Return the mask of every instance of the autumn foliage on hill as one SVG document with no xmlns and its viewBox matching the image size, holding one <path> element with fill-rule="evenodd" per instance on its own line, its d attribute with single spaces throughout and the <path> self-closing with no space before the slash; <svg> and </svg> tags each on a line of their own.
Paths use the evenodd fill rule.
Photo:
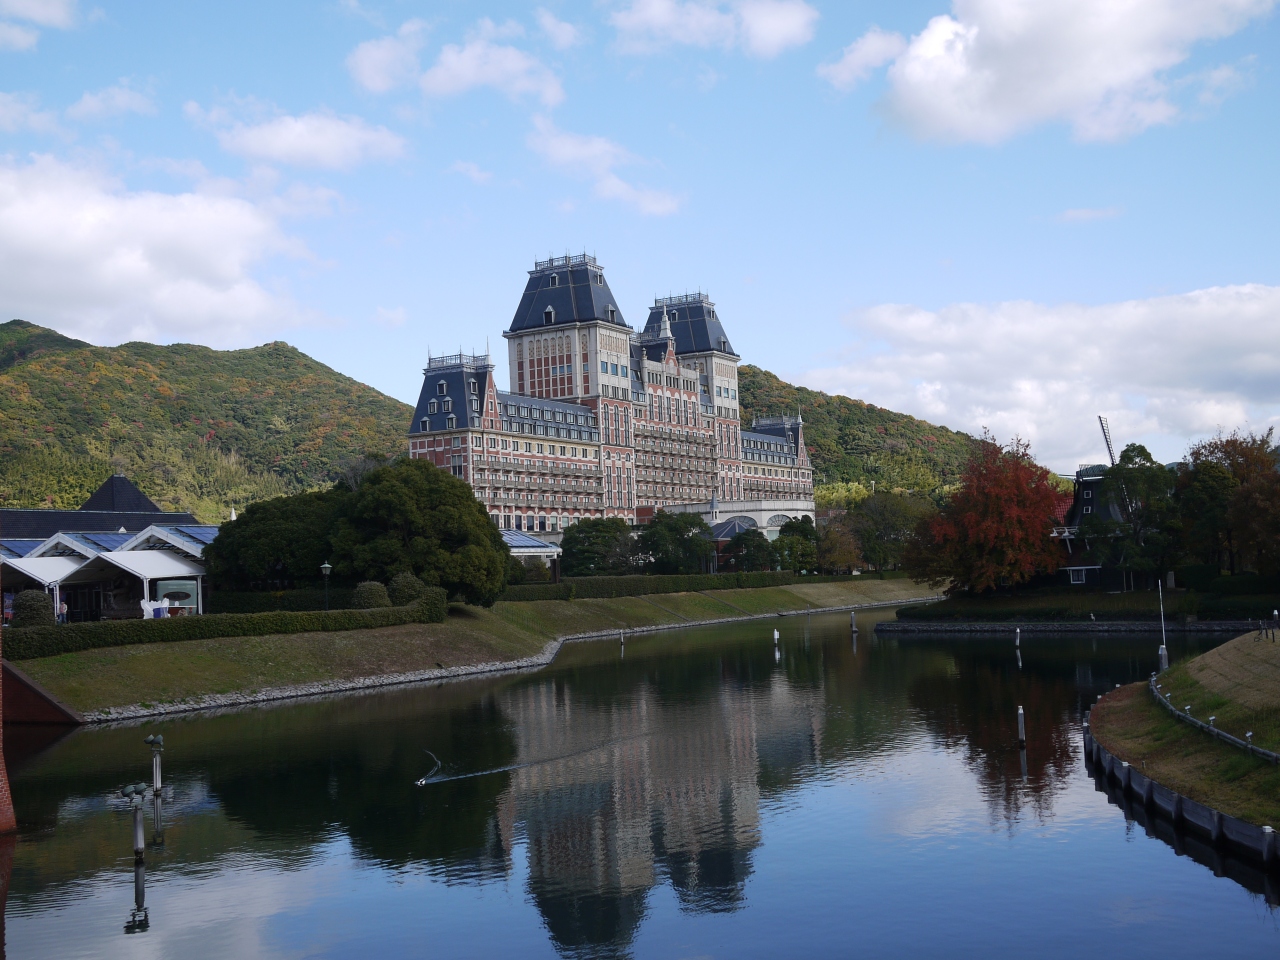
<svg viewBox="0 0 1280 960">
<path fill-rule="evenodd" d="M 1050 473 L 1031 459 L 1028 444 L 1018 439 L 1003 447 L 988 434 L 977 444 L 963 472 L 960 486 L 937 514 L 922 521 L 904 555 L 903 567 L 914 577 L 940 587 L 949 582 L 948 593 L 981 592 L 1025 582 L 1038 573 L 1056 571 L 1059 551 L 1051 538 L 1056 492 Z"/>
</svg>

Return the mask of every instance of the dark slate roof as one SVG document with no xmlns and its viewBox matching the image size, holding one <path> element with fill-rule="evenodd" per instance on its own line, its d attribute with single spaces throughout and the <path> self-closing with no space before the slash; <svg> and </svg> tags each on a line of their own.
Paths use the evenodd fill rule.
<svg viewBox="0 0 1280 960">
<path fill-rule="evenodd" d="M 599 442 L 599 433 L 595 413 L 585 406 L 565 401 L 534 398 L 499 392 L 498 401 L 504 430 L 514 433 L 532 436 L 557 437 L 561 439 Z"/>
<path fill-rule="evenodd" d="M 424 381 L 409 433 L 429 432 L 478 426 L 482 412 L 487 381 L 492 366 L 484 356 L 453 363 L 445 363 L 437 367 L 430 365 L 424 372 Z M 472 398 L 478 401 L 481 411 L 471 410 Z M 477 381 L 476 393 L 470 393 L 470 380 Z M 452 414 L 456 419 L 454 427 L 448 427 L 448 419 Z M 444 383 L 444 393 L 440 392 L 440 383 Z"/>
<path fill-rule="evenodd" d="M 94 511 L 83 509 L 77 510 L 24 509 L 0 509 L 0 530 L 6 538 L 45 540 L 61 532 L 98 533 L 115 533 L 123 527 L 126 532 L 137 533 L 153 525 L 198 525 L 198 521 L 188 513 Z"/>
<path fill-rule="evenodd" d="M 698 293 L 657 299 L 651 309 L 643 332 L 647 336 L 657 336 L 660 330 L 663 313 L 667 314 L 678 354 L 699 353 L 715 350 L 737 357 L 717 316 L 714 305 L 705 294 Z"/>
<path fill-rule="evenodd" d="M 144 512 L 157 513 L 161 512 L 159 507 L 148 498 L 128 479 L 122 475 L 114 475 L 107 479 L 98 489 L 79 509 L 83 511 Z"/>
<path fill-rule="evenodd" d="M 594 257 L 583 254 L 538 261 L 529 273 L 529 280 L 509 329 L 512 333 L 547 326 L 547 308 L 553 311 L 551 325 L 556 326 L 591 321 L 610 322 L 629 330 L 615 299 Z"/>
<path fill-rule="evenodd" d="M 661 363 L 666 361 L 670 341 L 659 339 L 654 339 L 631 344 L 631 355 L 636 358 L 642 357 L 650 362 Z"/>
<path fill-rule="evenodd" d="M 743 460 L 756 461 L 769 456 L 784 458 L 787 463 L 794 463 L 797 451 L 794 441 L 788 441 L 783 428 L 778 426 L 776 433 L 757 429 L 743 430 L 741 434 Z M 781 446 L 782 450 L 775 450 L 763 445 Z M 765 462 L 781 462 L 769 460 Z"/>
</svg>

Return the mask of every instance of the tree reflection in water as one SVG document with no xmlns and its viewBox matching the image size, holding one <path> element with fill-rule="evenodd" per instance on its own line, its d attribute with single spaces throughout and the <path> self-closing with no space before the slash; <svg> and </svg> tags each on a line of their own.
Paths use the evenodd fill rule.
<svg viewBox="0 0 1280 960">
<path fill-rule="evenodd" d="M 119 811 L 102 800 L 147 769 L 140 733 L 163 732 L 174 802 L 166 807 L 166 844 L 148 864 L 148 882 L 176 872 L 206 873 L 236 854 L 289 871 L 303 867 L 335 838 L 345 838 L 355 858 L 392 874 L 421 874 L 455 884 L 505 880 L 527 867 L 527 893 L 558 952 L 573 957 L 627 956 L 650 911 L 651 890 L 668 883 L 683 915 L 743 910 L 762 837 L 762 808 L 828 771 L 855 768 L 867 758 L 908 750 L 921 727 L 933 743 L 961 752 L 994 819 L 1012 823 L 1028 808 L 1044 819 L 1078 766 L 1075 733 L 1082 708 L 1100 691 L 1146 675 L 1146 641 L 1112 643 L 1100 654 L 1086 641 L 1027 642 L 1020 667 L 1011 641 L 991 640 L 877 641 L 866 622 L 855 647 L 845 617 L 814 622 L 812 634 L 800 620 L 786 622 L 775 660 L 771 624 L 631 639 L 622 660 L 615 644 L 568 646 L 553 668 L 539 673 L 394 691 L 113 729 L 81 731 L 14 771 L 14 795 L 22 832 L 11 895 L 26 908 L 64 896 L 74 884 L 117 875 L 122 831 Z M 1027 710 L 1027 780 L 1024 786 L 1015 730 L 1018 704 Z"/>
</svg>

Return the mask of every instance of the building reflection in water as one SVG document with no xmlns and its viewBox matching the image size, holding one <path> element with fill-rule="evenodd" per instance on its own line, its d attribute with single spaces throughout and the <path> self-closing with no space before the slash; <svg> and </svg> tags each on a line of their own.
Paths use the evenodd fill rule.
<svg viewBox="0 0 1280 960">
<path fill-rule="evenodd" d="M 722 685 L 719 695 L 671 703 L 645 682 L 623 699 L 603 700 L 576 695 L 572 686 L 554 678 L 512 690 L 501 705 L 516 732 L 518 764 L 495 814 L 495 830 L 510 856 L 519 831 L 526 841 L 530 892 L 558 949 L 566 955 L 625 955 L 645 914 L 649 890 L 664 880 L 670 883 L 684 912 L 734 911 L 743 903 L 745 883 L 751 872 L 751 852 L 760 844 L 760 766 L 763 752 L 796 764 L 815 761 L 823 718 L 820 692 L 795 690 L 780 678 L 759 687 Z"/>
</svg>

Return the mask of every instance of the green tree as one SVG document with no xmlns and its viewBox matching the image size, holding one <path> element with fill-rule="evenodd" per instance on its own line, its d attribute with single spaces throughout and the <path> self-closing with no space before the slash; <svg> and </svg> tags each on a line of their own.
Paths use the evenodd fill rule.
<svg viewBox="0 0 1280 960">
<path fill-rule="evenodd" d="M 1202 562 L 1220 569 L 1225 554 L 1229 565 L 1234 564 L 1234 541 L 1233 530 L 1228 518 L 1228 509 L 1239 485 L 1228 468 L 1222 463 L 1208 460 L 1192 464 L 1179 480 L 1178 500 L 1187 549 Z"/>
<path fill-rule="evenodd" d="M 1126 571 L 1158 576 L 1175 566 L 1182 546 L 1182 523 L 1175 495 L 1177 476 L 1174 471 L 1156 462 L 1146 448 L 1139 444 L 1129 444 L 1122 452 L 1117 464 L 1106 471 L 1100 491 L 1101 502 L 1117 505 L 1123 519 L 1116 521 L 1105 508 L 1084 518 L 1080 526 L 1081 536 L 1099 546 L 1105 553 L 1110 564 Z"/>
<path fill-rule="evenodd" d="M 609 574 L 622 574 L 630 572 L 633 540 L 629 525 L 622 518 L 582 519 L 568 527 L 564 532 L 561 543 L 561 569 L 564 576 L 587 576 Z"/>
<path fill-rule="evenodd" d="M 878 491 L 846 514 L 846 524 L 860 546 L 863 559 L 880 571 L 900 565 L 907 544 L 921 520 L 932 516 L 936 511 L 930 500 L 883 491 Z"/>
<path fill-rule="evenodd" d="M 766 536 L 758 529 L 742 530 L 729 540 L 725 551 L 727 564 L 735 572 L 754 572 L 775 570 L 776 556 L 773 546 Z"/>
<path fill-rule="evenodd" d="M 505 573 L 509 549 L 468 484 L 424 460 L 403 459 L 368 472 L 352 495 L 333 536 L 335 569 L 343 576 L 385 581 L 402 571 L 412 572 L 428 584 L 439 586 L 473 604 L 491 606 L 505 587 Z"/>
<path fill-rule="evenodd" d="M 857 539 L 848 528 L 843 517 L 829 521 L 820 532 L 817 545 L 817 556 L 818 566 L 827 573 L 850 572 L 862 562 L 862 556 Z"/>
<path fill-rule="evenodd" d="M 708 569 L 715 550 L 710 528 L 699 515 L 691 513 L 669 513 L 660 509 L 638 538 L 639 551 L 649 559 L 649 564 L 653 572 L 661 574 L 687 574 L 703 572 Z"/>
<path fill-rule="evenodd" d="M 237 520 L 223 523 L 218 536 L 204 551 L 207 571 L 216 587 L 227 589 L 262 587 L 283 588 L 321 582 L 321 565 L 331 561 L 333 553 L 330 538 L 339 516 L 349 508 L 352 496 L 349 490 L 339 488 L 280 497 L 251 504 Z"/>
<path fill-rule="evenodd" d="M 1265 576 L 1280 577 L 1280 473 L 1273 471 L 1257 477 L 1242 485 L 1234 494 L 1228 512 L 1233 528 L 1239 532 L 1240 546 L 1257 571 Z"/>
<path fill-rule="evenodd" d="M 773 542 L 774 549 L 781 567 L 795 572 L 815 570 L 817 565 L 817 555 L 818 533 L 811 518 L 803 515 L 801 518 L 788 520 L 780 527 L 778 538 Z"/>
</svg>

